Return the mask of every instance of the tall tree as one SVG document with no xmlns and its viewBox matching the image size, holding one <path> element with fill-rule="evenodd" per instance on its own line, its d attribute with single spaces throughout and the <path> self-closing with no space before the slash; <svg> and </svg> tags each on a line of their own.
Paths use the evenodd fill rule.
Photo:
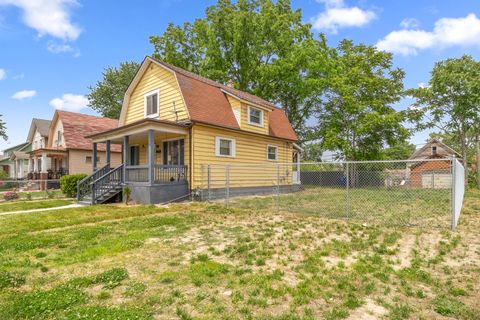
<svg viewBox="0 0 480 320">
<path fill-rule="evenodd" d="M 6 123 L 2 120 L 2 116 L 4 116 L 0 114 L 0 137 L 4 139 L 6 141 L 8 138 L 6 131 Z"/>
<path fill-rule="evenodd" d="M 404 160 L 409 158 L 414 152 L 416 148 L 417 147 L 413 144 L 406 141 L 403 141 L 384 149 L 382 153 L 383 153 L 383 159 L 388 160 Z"/>
<path fill-rule="evenodd" d="M 136 73 L 139 67 L 138 63 L 131 61 L 133 62 L 122 62 L 119 67 L 108 67 L 103 70 L 103 78 L 94 85 L 87 88 L 91 91 L 87 95 L 90 107 L 98 112 L 105 117 L 117 119 L 119 118 L 121 110 L 125 92 Z"/>
<path fill-rule="evenodd" d="M 314 39 L 310 25 L 302 22 L 301 10 L 292 10 L 290 0 L 239 0 L 234 2 L 230 0 L 219 0 L 217 4 L 206 8 L 206 18 L 196 20 L 192 23 L 188 22 L 181 26 L 170 24 L 162 35 L 150 37 L 150 41 L 154 47 L 154 56 L 167 62 L 223 83 L 232 80 L 235 88 L 255 94 L 272 101 L 282 106 L 297 133 L 302 134 L 305 121 L 310 117 L 314 99 L 320 97 L 326 85 L 325 74 L 328 67 L 328 57 L 330 52 L 323 38 Z"/>
<path fill-rule="evenodd" d="M 427 86 L 420 88 L 410 90 L 410 94 L 416 99 L 415 106 L 424 112 L 426 126 L 440 128 L 443 132 L 448 132 L 457 137 L 462 157 L 462 161 L 465 168 L 465 176 L 467 184 L 468 170 L 467 158 L 469 143 L 477 140 L 480 130 L 480 62 L 476 61 L 470 56 L 465 55 L 459 58 L 453 58 L 442 61 L 436 63 L 431 73 L 431 77 Z"/>
<path fill-rule="evenodd" d="M 352 41 L 344 40 L 338 46 L 334 69 L 331 73 L 329 87 L 325 94 L 325 99 L 319 103 L 316 113 L 317 123 L 315 132 L 316 138 L 321 139 L 323 149 L 340 151 L 346 160 L 365 160 L 378 159 L 382 157 L 382 149 L 387 146 L 392 146 L 402 142 L 409 136 L 410 132 L 403 126 L 403 122 L 407 120 L 407 115 L 405 111 L 398 112 L 393 108 L 394 104 L 400 100 L 403 94 L 403 85 L 404 71 L 399 68 L 393 68 L 391 53 L 377 51 L 376 47 L 363 45 L 354 45 Z"/>
</svg>

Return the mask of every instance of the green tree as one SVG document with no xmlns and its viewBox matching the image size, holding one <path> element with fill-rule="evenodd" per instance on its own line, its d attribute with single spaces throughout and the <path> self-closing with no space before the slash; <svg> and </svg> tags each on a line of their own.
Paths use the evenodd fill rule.
<svg viewBox="0 0 480 320">
<path fill-rule="evenodd" d="M 397 112 L 392 105 L 399 101 L 403 94 L 403 85 L 404 71 L 399 68 L 393 68 L 392 54 L 379 51 L 373 46 L 359 45 L 354 45 L 352 41 L 344 40 L 338 45 L 335 65 L 330 75 L 329 87 L 325 94 L 325 99 L 319 103 L 316 113 L 317 123 L 315 131 L 316 138 L 321 140 L 322 146 L 325 150 L 340 151 L 346 160 L 365 160 L 380 159 L 382 155 L 382 149 L 387 146 L 392 146 L 404 142 L 411 132 L 403 126 L 403 122 L 409 119 L 406 112 Z"/>
<path fill-rule="evenodd" d="M 139 67 L 138 63 L 132 61 L 130 62 L 122 62 L 118 68 L 110 67 L 105 68 L 103 72 L 103 79 L 97 82 L 95 85 L 88 88 L 90 91 L 87 95 L 90 107 L 105 117 L 119 119 L 125 92 L 136 73 Z"/>
<path fill-rule="evenodd" d="M 466 55 L 459 58 L 453 58 L 444 60 L 436 63 L 431 73 L 431 77 L 426 87 L 409 90 L 410 94 L 416 99 L 415 106 L 418 110 L 422 110 L 424 115 L 425 125 L 432 128 L 435 127 L 456 137 L 462 157 L 462 161 L 465 168 L 465 177 L 468 178 L 468 153 L 469 143 L 477 140 L 480 133 L 480 62 L 476 61 L 470 56 Z"/>
<path fill-rule="evenodd" d="M 222 83 L 233 82 L 235 88 L 255 94 L 282 106 L 297 133 L 302 134 L 305 122 L 309 117 L 316 99 L 320 97 L 326 85 L 325 77 L 330 52 L 323 38 L 314 39 L 310 25 L 302 22 L 301 10 L 292 10 L 290 0 L 240 0 L 233 2 L 229 0 L 219 0 L 217 4 L 207 8 L 205 18 L 197 19 L 192 23 L 188 22 L 181 26 L 170 24 L 162 35 L 150 37 L 150 41 L 154 47 L 154 57 Z"/>
<path fill-rule="evenodd" d="M 415 145 L 406 141 L 402 141 L 389 147 L 384 149 L 382 153 L 383 153 L 383 159 L 388 160 L 403 160 L 407 159 L 413 154 L 416 149 Z"/>
<path fill-rule="evenodd" d="M 0 114 L 0 137 L 4 139 L 6 141 L 8 138 L 6 131 L 6 123 L 2 120 L 2 116 L 4 116 Z"/>
</svg>

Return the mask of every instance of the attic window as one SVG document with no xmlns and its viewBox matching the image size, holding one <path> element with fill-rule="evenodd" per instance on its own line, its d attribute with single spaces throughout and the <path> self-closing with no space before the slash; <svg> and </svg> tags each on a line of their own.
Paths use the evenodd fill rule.
<svg viewBox="0 0 480 320">
<path fill-rule="evenodd" d="M 263 111 L 259 109 L 249 106 L 248 107 L 248 122 L 249 124 L 263 127 Z"/>
<path fill-rule="evenodd" d="M 159 113 L 158 114 L 159 106 L 159 90 L 156 90 L 145 94 L 144 98 L 145 116 L 146 118 L 157 117 L 158 117 Z"/>
<path fill-rule="evenodd" d="M 432 146 L 432 155 L 436 155 L 437 153 L 437 147 L 436 146 Z"/>
</svg>

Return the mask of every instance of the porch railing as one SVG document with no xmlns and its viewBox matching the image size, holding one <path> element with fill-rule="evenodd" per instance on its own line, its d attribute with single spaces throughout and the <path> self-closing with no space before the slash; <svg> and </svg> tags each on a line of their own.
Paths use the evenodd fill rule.
<svg viewBox="0 0 480 320">
<path fill-rule="evenodd" d="M 110 169 L 110 167 L 108 164 L 96 170 L 93 174 L 88 176 L 79 182 L 78 181 L 77 188 L 77 200 L 79 201 L 83 200 L 86 196 L 92 193 L 92 183 L 96 180 L 108 173 Z"/>
<path fill-rule="evenodd" d="M 148 170 L 148 166 L 146 165 L 139 165 L 135 166 L 126 166 L 125 169 L 125 181 L 128 182 L 147 182 L 149 181 Z"/>
<path fill-rule="evenodd" d="M 187 166 L 179 165 L 155 165 L 155 183 L 166 183 L 179 182 L 183 182 L 187 181 Z"/>
<path fill-rule="evenodd" d="M 92 183 L 92 203 L 94 203 L 100 198 L 114 189 L 122 186 L 123 182 L 123 164 L 118 167 L 108 172 L 94 181 Z"/>
</svg>

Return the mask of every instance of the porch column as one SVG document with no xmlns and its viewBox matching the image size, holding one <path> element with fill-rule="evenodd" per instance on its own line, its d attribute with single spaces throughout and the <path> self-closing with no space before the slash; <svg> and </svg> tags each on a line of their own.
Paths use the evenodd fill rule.
<svg viewBox="0 0 480 320">
<path fill-rule="evenodd" d="M 93 143 L 92 160 L 92 172 L 95 172 L 97 167 L 97 143 Z"/>
<path fill-rule="evenodd" d="M 123 139 L 123 172 L 124 182 L 128 181 L 127 180 L 126 173 L 127 172 L 126 169 L 127 165 L 129 165 L 129 136 L 124 136 Z"/>
<path fill-rule="evenodd" d="M 106 163 L 110 168 L 111 156 L 111 142 L 112 141 L 108 140 L 106 142 Z"/>
<path fill-rule="evenodd" d="M 47 173 L 48 171 L 48 167 L 47 169 L 48 164 L 47 159 L 47 155 L 46 153 L 42 153 L 41 164 L 41 173 Z"/>
<path fill-rule="evenodd" d="M 37 157 L 34 157 L 33 160 L 33 168 L 34 172 L 38 172 L 38 161 Z"/>
<path fill-rule="evenodd" d="M 149 184 L 151 185 L 154 183 L 155 177 L 154 178 L 155 172 L 155 151 L 154 130 L 149 128 L 148 133 L 148 150 L 147 154 L 148 160 L 148 164 Z"/>
</svg>

